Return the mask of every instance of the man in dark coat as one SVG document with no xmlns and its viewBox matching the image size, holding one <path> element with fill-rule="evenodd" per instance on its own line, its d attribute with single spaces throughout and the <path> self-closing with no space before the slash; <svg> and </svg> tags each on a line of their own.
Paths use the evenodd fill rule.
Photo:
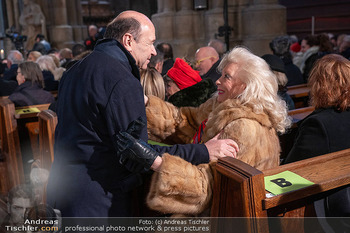
<svg viewBox="0 0 350 233">
<path fill-rule="evenodd" d="M 55 134 L 55 158 L 49 178 L 47 190 L 47 201 L 49 205 L 60 210 L 63 217 L 101 217 L 134 216 L 131 191 L 142 183 L 143 173 L 129 171 L 120 160 L 120 155 L 113 143 L 115 134 L 121 131 L 125 131 L 130 123 L 141 117 L 146 123 L 146 118 L 144 97 L 139 78 L 139 68 L 146 69 L 151 56 L 156 54 L 153 44 L 155 40 L 155 29 L 151 21 L 143 14 L 133 11 L 125 11 L 116 17 L 107 27 L 104 39 L 98 42 L 93 52 L 88 56 L 71 67 L 64 75 L 61 80 L 57 105 L 58 123 Z M 203 145 L 177 145 L 170 147 L 153 146 L 160 153 L 167 152 L 178 155 L 195 164 L 207 162 L 211 159 L 226 155 L 235 156 L 235 148 L 232 140 L 215 140 Z M 147 126 L 139 133 L 142 140 L 147 141 Z"/>
</svg>

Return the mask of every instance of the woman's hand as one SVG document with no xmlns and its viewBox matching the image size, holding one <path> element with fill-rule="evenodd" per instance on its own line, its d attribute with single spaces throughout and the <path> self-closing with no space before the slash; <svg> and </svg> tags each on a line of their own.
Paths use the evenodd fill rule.
<svg viewBox="0 0 350 233">
<path fill-rule="evenodd" d="M 221 132 L 218 134 L 213 138 L 205 143 L 205 145 L 208 149 L 209 155 L 210 160 L 216 160 L 221 157 L 227 157 L 225 156 L 236 158 L 238 151 L 239 153 L 239 148 L 237 143 L 234 140 L 230 139 L 218 139 L 221 133 Z"/>
</svg>

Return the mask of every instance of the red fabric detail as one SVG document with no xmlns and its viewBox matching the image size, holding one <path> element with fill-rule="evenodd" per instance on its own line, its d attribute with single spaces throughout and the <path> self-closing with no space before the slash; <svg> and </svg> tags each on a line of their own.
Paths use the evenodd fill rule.
<svg viewBox="0 0 350 233">
<path fill-rule="evenodd" d="M 91 41 L 89 40 L 87 40 L 86 43 L 87 46 L 91 45 Z"/>
<path fill-rule="evenodd" d="M 180 89 L 181 90 L 191 86 L 201 81 L 202 80 L 200 76 L 198 71 L 193 70 L 190 65 L 187 64 L 184 60 L 180 58 L 176 58 L 175 62 L 173 66 L 167 73 L 167 74 L 177 85 Z"/>
<path fill-rule="evenodd" d="M 290 50 L 294 52 L 299 52 L 301 49 L 301 47 L 299 43 L 297 42 L 294 43 L 290 46 Z"/>
<path fill-rule="evenodd" d="M 206 126 L 207 120 L 209 119 L 205 119 L 200 125 L 198 130 L 194 136 L 192 142 L 192 144 L 197 144 L 202 143 L 202 137 L 204 130 Z"/>
</svg>

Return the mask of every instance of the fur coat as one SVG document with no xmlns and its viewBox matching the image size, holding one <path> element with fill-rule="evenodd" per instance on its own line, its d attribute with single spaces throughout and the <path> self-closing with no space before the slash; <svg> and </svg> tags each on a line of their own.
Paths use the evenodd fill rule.
<svg viewBox="0 0 350 233">
<path fill-rule="evenodd" d="M 202 138 L 203 144 L 221 132 L 220 138 L 230 138 L 237 142 L 240 149 L 237 155 L 238 159 L 260 170 L 268 169 L 279 165 L 280 146 L 278 137 L 276 131 L 273 127 L 269 115 L 263 112 L 259 114 L 255 113 L 251 106 L 242 106 L 236 99 L 230 99 L 221 103 L 217 102 L 215 96 L 197 108 L 191 107 L 178 108 L 156 97 L 150 96 L 146 109 L 149 139 L 161 142 L 189 143 L 203 120 L 208 119 Z M 152 180 L 151 188 L 147 198 L 147 202 L 150 208 L 166 213 L 197 214 L 210 206 L 210 202 L 212 195 L 212 183 L 214 172 L 213 165 L 203 164 L 195 166 L 178 157 L 169 155 L 164 155 L 162 164 L 159 172 L 154 173 Z"/>
</svg>

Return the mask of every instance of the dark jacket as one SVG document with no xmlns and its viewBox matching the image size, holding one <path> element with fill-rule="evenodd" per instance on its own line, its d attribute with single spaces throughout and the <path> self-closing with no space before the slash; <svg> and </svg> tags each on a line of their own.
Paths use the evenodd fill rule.
<svg viewBox="0 0 350 233">
<path fill-rule="evenodd" d="M 15 106 L 23 106 L 34 105 L 50 103 L 54 102 L 54 98 L 50 92 L 44 90 L 37 84 L 36 83 L 32 84 L 31 81 L 27 81 L 20 85 L 19 85 L 9 97 L 9 99 L 13 102 L 14 102 Z"/>
<path fill-rule="evenodd" d="M 163 65 L 162 71 L 161 75 L 164 76 L 169 70 L 170 69 L 172 68 L 174 64 L 174 60 L 169 58 L 169 59 L 164 60 Z"/>
<path fill-rule="evenodd" d="M 344 112 L 340 112 L 332 108 L 325 109 L 318 109 L 316 110 L 301 122 L 298 128 L 299 130 L 293 147 L 287 157 L 284 163 L 289 163 L 317 156 L 350 148 L 350 109 Z M 350 188 L 345 188 L 316 203 L 315 207 L 318 208 L 321 206 L 325 209 L 325 217 L 346 217 L 350 216 Z"/>
<path fill-rule="evenodd" d="M 7 96 L 12 94 L 18 85 L 17 81 L 9 80 L 5 80 L 2 78 L 0 78 L 0 96 Z"/>
<path fill-rule="evenodd" d="M 281 57 L 285 65 L 285 73 L 288 79 L 287 86 L 291 86 L 296 85 L 303 84 L 304 82 L 303 76 L 299 68 L 295 65 L 293 63 L 291 59 L 286 57 Z"/>
<path fill-rule="evenodd" d="M 3 77 L 4 80 L 10 80 L 18 82 L 17 81 L 16 77 L 17 75 L 18 64 L 12 64 L 10 68 L 10 69 L 5 70 Z"/>
<path fill-rule="evenodd" d="M 58 123 L 55 133 L 55 159 L 51 169 L 47 190 L 47 201 L 51 206 L 61 210 L 63 217 L 102 217 L 129 216 L 133 215 L 132 191 L 142 183 L 143 173 L 132 173 L 119 163 L 119 157 L 113 145 L 113 137 L 117 132 L 126 130 L 130 122 L 140 117 L 146 122 L 146 115 L 142 87 L 139 80 L 139 71 L 133 58 L 120 43 L 114 40 L 106 39 L 98 42 L 93 52 L 66 71 L 60 82 L 56 111 L 58 118 Z M 179 145 L 171 147 L 153 147 L 161 153 L 166 152 L 179 155 L 187 160 L 197 164 L 209 161 L 208 151 L 204 145 Z M 140 137 L 143 141 L 147 141 L 147 127 L 143 128 Z"/>
<path fill-rule="evenodd" d="M 45 86 L 45 88 L 44 89 L 48 91 L 54 91 L 58 90 L 58 86 L 59 82 L 54 79 L 54 75 L 49 71 L 47 70 L 43 70 L 42 72 L 44 80 Z"/>
<path fill-rule="evenodd" d="M 221 77 L 221 73 L 218 72 L 217 69 L 218 66 L 221 61 L 221 59 L 220 59 L 214 64 L 213 65 L 207 73 L 200 77 L 203 79 L 211 79 L 214 83 L 215 85 L 216 80 L 220 78 Z"/>
<path fill-rule="evenodd" d="M 211 79 L 205 79 L 196 84 L 181 90 L 172 95 L 167 101 L 178 107 L 183 107 L 188 106 L 193 107 L 197 107 L 208 100 L 218 88 L 216 86 Z"/>
</svg>

